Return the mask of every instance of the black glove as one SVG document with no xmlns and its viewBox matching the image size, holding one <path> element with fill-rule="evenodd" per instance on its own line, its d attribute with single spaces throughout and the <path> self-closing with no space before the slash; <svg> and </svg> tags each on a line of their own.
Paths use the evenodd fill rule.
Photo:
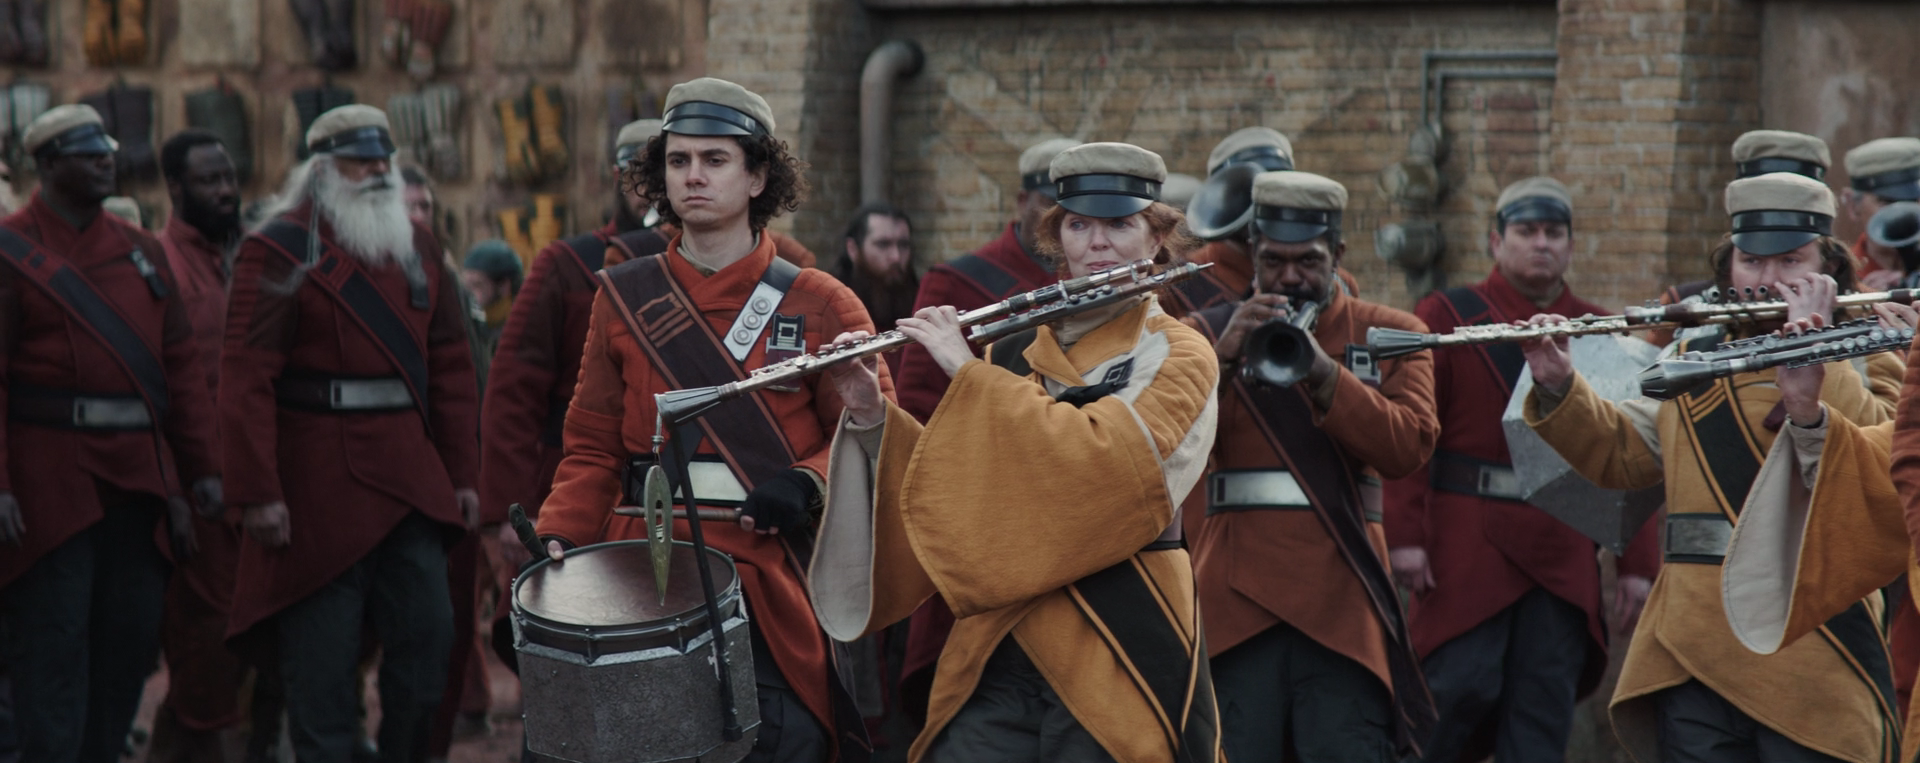
<svg viewBox="0 0 1920 763">
<path fill-rule="evenodd" d="M 818 486 L 810 476 L 796 469 L 789 469 L 779 473 L 757 485 L 742 503 L 742 517 L 753 518 L 755 530 L 780 530 L 805 526 L 812 521 L 811 507 L 818 497 Z"/>
</svg>

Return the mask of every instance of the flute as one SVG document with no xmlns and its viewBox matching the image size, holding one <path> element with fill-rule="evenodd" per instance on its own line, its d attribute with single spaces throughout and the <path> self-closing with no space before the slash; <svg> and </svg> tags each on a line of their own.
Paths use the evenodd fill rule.
<svg viewBox="0 0 1920 763">
<path fill-rule="evenodd" d="M 1911 328 L 1888 329 L 1874 319 L 1862 319 L 1806 332 L 1797 336 L 1769 335 L 1727 343 L 1706 351 L 1685 353 L 1656 363 L 1638 375 L 1642 395 L 1659 400 L 1669 400 L 1702 388 L 1720 378 L 1777 367 L 1799 367 L 1865 356 L 1880 352 L 1903 350 L 1912 344 L 1916 332 Z"/>
<path fill-rule="evenodd" d="M 1368 329 L 1368 348 L 1375 358 L 1391 358 L 1431 349 L 1542 338 L 1624 333 L 1635 330 L 1658 328 L 1676 328 L 1715 324 L 1737 324 L 1784 320 L 1788 309 L 1785 300 L 1753 300 L 1683 302 L 1670 305 L 1627 308 L 1622 314 L 1574 318 L 1564 323 L 1540 326 L 1518 326 L 1506 324 L 1484 324 L 1458 327 L 1449 333 L 1427 333 L 1381 328 Z M 1897 289 L 1889 291 L 1854 293 L 1838 297 L 1835 302 L 1838 309 L 1866 307 L 1883 302 L 1912 304 L 1920 294 L 1920 289 Z M 1752 294 L 1765 297 L 1765 287 Z"/>
</svg>

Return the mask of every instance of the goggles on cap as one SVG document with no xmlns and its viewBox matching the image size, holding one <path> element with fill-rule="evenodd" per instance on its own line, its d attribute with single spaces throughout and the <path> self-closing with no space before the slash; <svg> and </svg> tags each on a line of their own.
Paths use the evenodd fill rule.
<svg viewBox="0 0 1920 763">
<path fill-rule="evenodd" d="M 1075 175 L 1059 179 L 1055 184 L 1056 197 L 1059 204 L 1074 213 L 1097 218 L 1119 218 L 1138 213 L 1158 200 L 1161 183 L 1130 175 L 1105 173 Z"/>
<path fill-rule="evenodd" d="M 767 130 L 759 121 L 742 111 L 722 104 L 700 101 L 690 101 L 679 104 L 668 110 L 663 119 L 661 131 L 687 135 L 712 136 L 746 136 L 767 134 Z"/>
<path fill-rule="evenodd" d="M 69 155 L 98 155 L 114 153 L 117 149 L 117 144 L 100 124 L 88 123 L 73 127 L 58 134 L 42 144 L 34 153 L 40 155 L 64 156 Z"/>
<path fill-rule="evenodd" d="M 1287 243 L 1295 243 L 1313 240 L 1340 228 L 1342 212 L 1334 210 L 1317 210 L 1260 205 L 1255 207 L 1254 224 L 1259 234 L 1267 238 Z"/>
<path fill-rule="evenodd" d="M 1497 217 L 1498 228 L 1504 229 L 1508 224 L 1518 222 L 1543 221 L 1552 222 L 1571 223 L 1571 213 L 1569 207 L 1558 199 L 1542 196 L 1532 196 L 1518 199 L 1499 210 Z"/>
<path fill-rule="evenodd" d="M 1293 162 L 1276 147 L 1263 145 L 1245 148 L 1235 152 L 1225 159 L 1214 172 L 1234 164 L 1249 163 L 1257 165 L 1268 171 L 1289 171 L 1294 169 Z"/>
<path fill-rule="evenodd" d="M 351 159 L 381 159 L 390 157 L 397 151 L 387 128 L 368 126 L 341 131 L 315 141 L 309 144 L 309 150 L 313 153 L 324 153 Z"/>
<path fill-rule="evenodd" d="M 1824 235 L 1831 235 L 1832 216 L 1793 210 L 1758 210 L 1738 213 L 1731 216 L 1733 242 L 1741 251 L 1758 256 L 1773 256 L 1794 250 Z"/>
<path fill-rule="evenodd" d="M 1851 185 L 1854 190 L 1871 193 L 1883 199 L 1894 201 L 1907 201 L 1920 200 L 1920 166 L 1890 171 L 1868 176 L 1851 178 Z"/>
<path fill-rule="evenodd" d="M 1824 180 L 1826 168 L 1816 163 L 1802 160 L 1780 157 L 1761 157 L 1736 164 L 1737 180 L 1775 172 L 1784 172 L 1801 175 L 1817 180 Z"/>
</svg>

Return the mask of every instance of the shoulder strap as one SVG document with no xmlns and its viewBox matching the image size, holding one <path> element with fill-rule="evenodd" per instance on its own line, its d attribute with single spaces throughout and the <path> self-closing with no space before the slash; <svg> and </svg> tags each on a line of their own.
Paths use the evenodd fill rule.
<svg viewBox="0 0 1920 763">
<path fill-rule="evenodd" d="M 1205 308 L 1191 314 L 1200 325 L 1200 332 L 1210 341 L 1217 342 L 1229 325 L 1236 305 L 1224 304 Z"/>
<path fill-rule="evenodd" d="M 1680 425 L 1689 430 L 1687 442 L 1708 483 L 1710 495 L 1719 503 L 1719 508 L 1730 520 L 1740 514 L 1768 449 L 1741 412 L 1738 398 L 1731 380 L 1723 377 L 1704 389 L 1683 395 L 1676 399 L 1681 410 Z"/>
<path fill-rule="evenodd" d="M 1396 746 L 1401 750 L 1418 749 L 1439 717 L 1413 646 L 1397 591 L 1385 564 L 1371 543 L 1353 470 L 1346 461 L 1343 449 L 1315 422 L 1310 399 L 1298 386 L 1279 388 L 1235 378 L 1228 383 L 1245 406 L 1257 414 L 1250 417 L 1302 487 L 1326 531 L 1364 588 L 1388 639 L 1387 654 L 1394 698 Z"/>
<path fill-rule="evenodd" d="M 164 418 L 169 398 L 166 372 L 157 352 L 142 339 L 137 331 L 79 270 L 70 266 L 65 259 L 46 250 L 33 241 L 11 229 L 0 228 L 0 252 L 8 263 L 57 302 L 77 324 L 105 346 L 139 390 L 156 425 Z"/>
<path fill-rule="evenodd" d="M 977 254 L 966 254 L 944 263 L 947 267 L 993 299 L 998 300 L 1013 294 L 1019 285 L 1019 280 L 1013 274 L 990 260 Z"/>
<path fill-rule="evenodd" d="M 988 348 L 988 358 L 990 363 L 1008 370 L 1019 376 L 1026 377 L 1034 372 L 1024 356 L 1024 352 L 1037 338 L 1037 329 L 1029 329 L 992 342 Z"/>
<path fill-rule="evenodd" d="M 680 285 L 668 274 L 663 255 L 652 255 L 601 270 L 596 277 L 624 319 L 628 329 L 669 388 L 678 390 L 714 386 L 744 378 L 745 374 Z M 748 490 L 796 461 L 785 433 L 758 391 L 723 403 L 701 416 L 698 423 L 728 465 Z"/>
<path fill-rule="evenodd" d="M 1074 582 L 1069 588 L 1070 599 L 1101 637 L 1141 693 L 1157 711 L 1155 715 L 1176 763 L 1213 763 L 1218 756 L 1219 728 L 1204 637 L 1198 631 L 1190 642 L 1166 614 L 1166 605 L 1176 593 L 1161 590 L 1133 556 L 1115 565 Z"/>
<path fill-rule="evenodd" d="M 342 305 L 349 316 L 367 332 L 411 389 L 417 411 L 431 432 L 431 417 L 428 410 L 429 372 L 425 349 L 401 316 L 361 268 L 342 263 L 347 260 L 332 247 L 327 245 L 322 258 L 308 274 L 308 278 Z M 296 263 L 303 262 L 311 237 L 310 231 L 297 223 L 284 219 L 276 219 L 262 228 L 256 235 Z M 349 267 L 353 270 L 344 280 L 336 283 L 333 274 L 339 267 Z"/>
<path fill-rule="evenodd" d="M 665 252 L 669 241 L 658 232 L 652 229 L 638 229 L 617 235 L 608 243 L 624 250 L 629 260 L 636 259 Z"/>
<path fill-rule="evenodd" d="M 605 255 L 608 241 L 593 233 L 588 233 L 560 240 L 556 242 L 571 255 L 573 260 L 589 278 L 604 267 Z"/>
<path fill-rule="evenodd" d="M 1232 294 L 1216 279 L 1210 274 L 1202 272 L 1196 277 L 1188 278 L 1173 284 L 1169 290 L 1177 301 L 1182 303 L 1188 313 L 1204 310 L 1221 304 L 1237 301 L 1241 295 Z"/>
<path fill-rule="evenodd" d="M 1472 287 L 1455 287 L 1439 292 L 1441 299 L 1453 312 L 1460 325 L 1473 325 L 1507 321 L 1506 317 L 1502 315 Z M 1516 342 L 1479 343 L 1472 347 L 1493 373 L 1505 385 L 1504 392 L 1510 396 L 1518 381 L 1525 364 L 1524 354 Z"/>
</svg>

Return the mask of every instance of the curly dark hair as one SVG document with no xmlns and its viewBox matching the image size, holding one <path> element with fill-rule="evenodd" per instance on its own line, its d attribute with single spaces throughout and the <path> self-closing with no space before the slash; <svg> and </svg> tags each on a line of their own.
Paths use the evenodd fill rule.
<svg viewBox="0 0 1920 763">
<path fill-rule="evenodd" d="M 811 190 L 803 172 L 810 167 L 806 162 L 790 154 L 786 143 L 766 134 L 757 136 L 733 136 L 745 154 L 747 168 L 751 173 L 766 169 L 766 187 L 760 195 L 750 200 L 748 209 L 750 226 L 753 231 L 761 231 L 778 215 L 796 210 Z M 622 169 L 622 187 L 633 191 L 658 212 L 662 221 L 678 227 L 682 221 L 672 208 L 666 187 L 665 162 L 667 133 L 661 133 L 650 138 L 643 151 Z"/>
<path fill-rule="evenodd" d="M 1151 234 L 1163 237 L 1161 245 L 1151 258 L 1159 270 L 1169 265 L 1185 262 L 1187 255 L 1203 243 L 1191 234 L 1184 224 L 1184 214 L 1175 207 L 1157 201 L 1135 215 L 1141 216 Z M 1065 208 L 1057 205 L 1045 212 L 1036 233 L 1036 248 L 1041 255 L 1051 261 L 1059 272 L 1066 273 L 1065 258 L 1059 235 L 1062 224 L 1069 213 Z"/>
<path fill-rule="evenodd" d="M 1823 263 L 1823 271 L 1834 279 L 1841 294 L 1852 292 L 1858 288 L 1854 259 L 1846 244 L 1832 236 L 1822 236 L 1816 240 Z M 1732 256 L 1735 249 L 1730 233 L 1723 236 L 1710 253 L 1709 260 L 1716 285 L 1723 289 L 1729 288 L 1731 283 Z"/>
</svg>

